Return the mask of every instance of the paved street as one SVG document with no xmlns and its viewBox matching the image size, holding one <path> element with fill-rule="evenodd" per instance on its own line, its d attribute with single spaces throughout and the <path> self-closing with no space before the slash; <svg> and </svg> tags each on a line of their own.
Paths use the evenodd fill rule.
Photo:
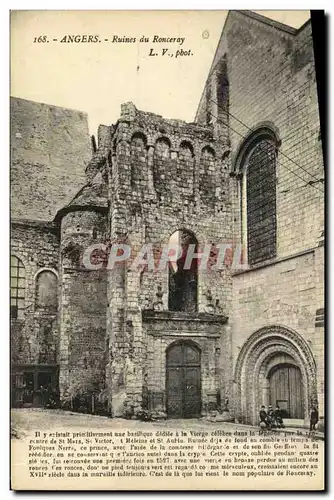
<svg viewBox="0 0 334 500">
<path fill-rule="evenodd" d="M 22 432 L 28 432 L 35 429 L 46 430 L 69 427 L 71 428 L 84 428 L 95 429 L 103 427 L 106 428 L 129 428 L 136 427 L 144 429 L 155 427 L 159 428 L 163 427 L 180 429 L 184 428 L 213 429 L 220 428 L 218 429 L 241 430 L 252 429 L 252 427 L 239 424 L 220 422 L 209 422 L 204 419 L 189 419 L 183 420 L 177 419 L 173 419 L 151 422 L 144 422 L 137 420 L 129 420 L 118 418 L 111 419 L 107 417 L 69 412 L 61 410 L 49 410 L 32 408 L 34 409 L 13 409 L 11 413 L 12 417 L 12 425 Z"/>
<path fill-rule="evenodd" d="M 91 430 L 105 428 L 130 428 L 147 429 L 158 428 L 183 429 L 187 430 L 192 429 L 206 431 L 218 429 L 231 432 L 241 432 L 249 430 L 258 431 L 258 427 L 226 422 L 210 422 L 205 419 L 189 419 L 185 420 L 177 419 L 173 419 L 151 422 L 144 422 L 137 420 L 127 420 L 119 418 L 112 419 L 107 417 L 69 412 L 61 410 L 50 410 L 33 408 L 31 409 L 13 409 L 11 413 L 12 417 L 12 427 L 19 437 L 23 437 L 30 432 L 34 430 L 54 430 L 67 428 L 72 430 L 86 428 Z M 286 427 L 283 432 L 288 432 L 294 434 L 298 432 L 306 434 L 308 429 L 299 429 Z M 323 438 L 322 433 L 316 433 L 318 437 Z"/>
</svg>

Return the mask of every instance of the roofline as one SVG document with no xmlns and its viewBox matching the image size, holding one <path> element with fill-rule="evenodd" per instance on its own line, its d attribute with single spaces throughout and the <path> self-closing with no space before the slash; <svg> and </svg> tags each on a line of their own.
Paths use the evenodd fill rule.
<svg viewBox="0 0 334 500">
<path fill-rule="evenodd" d="M 204 84 L 203 90 L 200 97 L 199 103 L 198 103 L 194 119 L 195 124 L 197 119 L 201 103 L 204 96 L 204 93 L 207 86 L 207 82 L 211 74 L 218 50 L 220 46 L 221 41 L 223 37 L 225 26 L 226 24 L 231 11 L 229 10 L 228 10 L 220 36 L 216 48 L 212 61 L 207 77 Z"/>
<path fill-rule="evenodd" d="M 307 26 L 307 25 L 312 23 L 312 21 L 311 16 L 305 23 L 298 28 L 296 34 L 298 34 L 304 30 Z"/>
<path fill-rule="evenodd" d="M 306 21 L 298 28 L 294 28 L 278 21 L 273 20 L 267 17 L 252 11 L 248 10 L 238 10 L 238 12 L 252 18 L 276 28 L 280 30 L 293 35 L 297 35 L 306 28 L 307 25 L 311 23 L 311 17 Z"/>
<path fill-rule="evenodd" d="M 209 78 L 214 67 L 214 63 L 217 55 L 227 22 L 231 13 L 235 12 L 239 13 L 275 28 L 284 32 L 290 35 L 295 36 L 305 29 L 308 24 L 311 23 L 311 17 L 300 27 L 297 29 L 284 24 L 277 21 L 272 20 L 264 16 L 249 10 L 228 10 L 221 33 L 219 39 L 206 80 L 204 86 L 197 108 L 195 115 L 194 121 L 196 122 L 201 103 L 204 96 L 204 91 L 206 87 L 208 79 Z"/>
<path fill-rule="evenodd" d="M 235 12 L 237 12 L 246 16 L 252 18 L 277 29 L 285 32 L 292 35 L 295 35 L 298 31 L 297 29 L 289 26 L 280 22 L 276 21 L 262 15 L 249 10 L 238 10 Z"/>
<path fill-rule="evenodd" d="M 55 222 L 54 220 L 41 220 L 29 219 L 15 218 L 11 218 L 10 224 L 13 226 L 17 225 L 22 226 L 27 226 L 37 228 L 43 230 L 49 230 L 52 232 L 58 231 L 59 227 L 58 226 Z"/>
<path fill-rule="evenodd" d="M 28 102 L 35 104 L 37 104 L 51 108 L 55 108 L 60 109 L 74 113 L 79 114 L 83 116 L 87 119 L 88 119 L 88 113 L 84 111 L 73 108 L 70 108 L 53 104 L 37 101 L 16 96 L 12 95 L 10 95 L 10 100 L 15 99 L 13 100 L 18 100 Z M 89 138 L 89 133 L 88 136 Z"/>
<path fill-rule="evenodd" d="M 54 221 L 55 223 L 59 223 L 62 218 L 69 213 L 81 211 L 84 212 L 90 211 L 104 213 L 108 213 L 108 207 L 99 205 L 90 204 L 86 205 L 82 205 L 78 204 L 79 205 L 75 205 L 67 206 L 59 210 L 55 216 Z"/>
</svg>

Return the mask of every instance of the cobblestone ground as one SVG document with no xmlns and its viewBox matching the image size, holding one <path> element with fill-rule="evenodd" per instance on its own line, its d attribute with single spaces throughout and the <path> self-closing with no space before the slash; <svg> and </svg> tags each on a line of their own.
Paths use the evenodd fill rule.
<svg viewBox="0 0 334 500">
<path fill-rule="evenodd" d="M 23 433 L 38 429 L 41 430 L 48 430 L 67 427 L 72 429 L 77 428 L 99 429 L 104 428 L 131 428 L 135 427 L 140 429 L 165 428 L 189 429 L 193 428 L 198 429 L 225 429 L 230 431 L 241 430 L 254 429 L 254 427 L 239 424 L 223 422 L 209 422 L 204 419 L 188 419 L 184 420 L 176 419 L 171 419 L 153 422 L 144 422 L 137 420 L 129 420 L 117 418 L 113 419 L 107 417 L 82 414 L 58 410 L 53 410 L 37 409 L 14 409 L 11 411 L 12 425 L 19 433 Z"/>
<path fill-rule="evenodd" d="M 156 429 L 163 428 L 193 430 L 212 430 L 219 429 L 233 433 L 237 431 L 241 432 L 251 430 L 258 432 L 258 427 L 250 426 L 227 422 L 211 422 L 204 418 L 200 419 L 173 419 L 151 422 L 144 422 L 137 420 L 129 420 L 118 418 L 111 419 L 107 417 L 77 413 L 60 410 L 50 410 L 33 408 L 31 409 L 14 409 L 11 411 L 12 433 L 13 437 L 23 437 L 28 433 L 34 430 L 48 430 L 67 429 L 73 430 L 82 428 L 93 430 L 104 428 L 121 428 Z M 275 431 L 278 432 L 288 432 L 292 434 L 308 434 L 308 430 L 304 428 L 299 429 L 286 427 L 283 431 Z M 323 439 L 323 433 L 316 432 L 316 437 Z"/>
</svg>

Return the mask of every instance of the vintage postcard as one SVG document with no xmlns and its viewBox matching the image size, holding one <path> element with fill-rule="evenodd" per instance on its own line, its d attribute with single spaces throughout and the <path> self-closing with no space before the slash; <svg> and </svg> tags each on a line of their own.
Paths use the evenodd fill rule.
<svg viewBox="0 0 334 500">
<path fill-rule="evenodd" d="M 325 406 L 324 371 L 324 190 L 323 127 L 319 104 L 325 90 L 320 80 L 321 64 L 317 58 L 317 43 L 325 36 L 319 11 L 30 11 L 11 11 L 11 166 L 11 246 L 10 269 L 11 355 L 11 489 L 25 490 L 324 490 Z"/>
</svg>

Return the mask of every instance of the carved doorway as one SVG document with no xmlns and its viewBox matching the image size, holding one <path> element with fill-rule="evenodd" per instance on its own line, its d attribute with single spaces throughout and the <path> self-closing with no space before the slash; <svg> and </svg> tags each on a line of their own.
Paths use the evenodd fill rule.
<svg viewBox="0 0 334 500">
<path fill-rule="evenodd" d="M 166 350 L 166 384 L 167 406 L 167 416 L 170 418 L 196 418 L 201 416 L 201 368 L 200 351 L 198 347 L 190 343 L 182 342 L 183 343 L 174 344 Z"/>
</svg>

